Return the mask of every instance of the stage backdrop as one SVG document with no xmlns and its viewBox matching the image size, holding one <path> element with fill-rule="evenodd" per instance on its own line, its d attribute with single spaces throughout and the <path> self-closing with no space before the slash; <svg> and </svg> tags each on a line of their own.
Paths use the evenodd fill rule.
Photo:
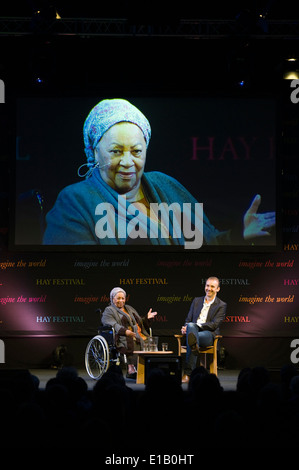
<svg viewBox="0 0 299 470">
<path fill-rule="evenodd" d="M 18 231 L 18 221 L 10 226 L 10 246 L 5 225 L 1 228 L 2 244 L 0 267 L 0 337 L 5 347 L 5 358 L 1 367 L 37 367 L 51 365 L 51 355 L 56 346 L 66 343 L 76 365 L 82 366 L 85 345 L 96 332 L 99 324 L 99 309 L 104 309 L 109 301 L 109 291 L 116 286 L 122 286 L 127 293 L 127 303 L 135 307 L 142 316 L 151 308 L 159 313 L 152 324 L 154 334 L 168 340 L 174 349 L 173 335 L 179 333 L 194 297 L 203 295 L 206 277 L 214 274 L 221 279 L 221 289 L 218 296 L 228 303 L 226 319 L 221 328 L 226 367 L 241 367 L 249 365 L 265 365 L 271 367 L 280 367 L 291 359 L 292 341 L 299 337 L 299 307 L 298 286 L 299 282 L 298 251 L 299 244 L 298 191 L 298 177 L 294 163 L 298 156 L 298 123 L 297 112 L 293 107 L 281 125 L 283 136 L 278 152 L 273 148 L 275 120 L 271 124 L 258 121 L 258 127 L 263 126 L 268 137 L 263 144 L 268 159 L 248 165 L 249 152 L 237 131 L 229 132 L 230 122 L 222 133 L 222 143 L 211 159 L 212 143 L 216 143 L 217 133 L 211 131 L 202 135 L 203 143 L 199 144 L 202 122 L 199 129 L 192 129 L 187 150 L 180 149 L 187 157 L 185 163 L 175 157 L 173 162 L 161 162 L 158 157 L 159 141 L 153 144 L 155 159 L 150 164 L 150 168 L 170 172 L 200 198 L 204 191 L 203 201 L 220 229 L 242 214 L 240 200 L 260 190 L 266 189 L 265 206 L 268 211 L 274 202 L 279 222 L 274 241 L 265 249 L 249 246 L 235 251 L 233 246 L 225 250 L 220 247 L 211 250 L 149 251 L 119 249 L 114 251 L 76 248 L 59 250 L 45 248 L 34 239 L 22 239 L 22 232 Z M 39 135 L 41 147 L 27 140 L 27 150 L 20 150 L 21 135 L 17 137 L 16 200 L 37 182 L 42 184 L 48 200 L 55 199 L 58 190 L 73 180 L 73 165 L 60 154 L 53 168 L 48 160 L 54 149 L 46 155 L 47 145 Z M 221 195 L 213 183 L 214 174 L 219 180 L 224 169 L 230 180 L 222 185 Z M 53 146 L 63 154 L 73 139 L 69 128 L 63 147 Z M 47 134 L 46 123 L 42 121 L 44 109 L 41 105 L 41 126 Z M 268 103 L 265 113 L 269 116 L 274 108 Z M 230 109 L 227 101 L 222 109 L 223 116 Z M 161 127 L 165 118 L 161 114 L 157 127 Z M 253 144 L 255 135 L 253 130 L 248 138 Z M 173 133 L 165 137 L 168 141 L 175 140 Z M 233 208 L 232 215 L 226 217 L 229 207 Z M 205 146 L 204 154 L 200 153 L 199 146 Z M 39 157 L 43 161 L 34 170 Z M 47 169 L 50 165 L 52 169 L 47 178 Z M 244 186 L 241 198 L 238 189 Z M 75 166 L 83 162 L 78 157 Z M 240 160 L 241 150 L 243 164 L 239 167 Z M 176 145 L 172 142 L 171 155 Z M 213 107 L 211 121 L 216 112 Z M 237 102 L 231 103 L 237 110 Z M 281 166 L 277 174 L 278 161 Z M 281 159 L 274 158 L 278 153 Z M 263 175 L 259 170 L 262 165 Z"/>
</svg>

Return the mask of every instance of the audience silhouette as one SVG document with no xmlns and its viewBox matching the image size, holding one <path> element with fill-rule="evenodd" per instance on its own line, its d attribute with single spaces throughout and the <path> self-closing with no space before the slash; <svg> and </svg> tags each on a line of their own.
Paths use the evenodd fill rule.
<svg viewBox="0 0 299 470">
<path fill-rule="evenodd" d="M 112 452 L 121 454 L 133 448 L 136 456 L 139 451 L 149 451 L 149 441 L 155 453 L 167 450 L 197 452 L 199 446 L 214 447 L 217 435 L 217 448 L 286 448 L 295 446 L 299 438 L 299 375 L 295 367 L 290 364 L 282 367 L 278 379 L 273 381 L 268 370 L 263 367 L 245 368 L 239 372 L 235 389 L 224 391 L 218 378 L 201 366 L 193 370 L 186 390 L 176 380 L 159 369 L 153 369 L 142 392 L 129 386 L 124 378 L 122 368 L 113 365 L 89 391 L 87 384 L 74 367 L 64 367 L 41 388 L 38 377 L 28 371 L 0 374 L 0 413 L 1 419 L 0 448 L 44 449 L 91 448 L 107 455 Z"/>
</svg>

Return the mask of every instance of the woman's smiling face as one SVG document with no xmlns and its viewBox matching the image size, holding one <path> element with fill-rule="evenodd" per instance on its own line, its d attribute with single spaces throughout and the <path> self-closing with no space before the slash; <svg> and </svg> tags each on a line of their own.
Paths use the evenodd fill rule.
<svg viewBox="0 0 299 470">
<path fill-rule="evenodd" d="M 125 295 L 121 292 L 119 292 L 114 296 L 113 301 L 114 305 L 118 307 L 119 308 L 123 308 L 125 304 L 126 299 Z"/>
<path fill-rule="evenodd" d="M 120 194 L 124 194 L 138 187 L 143 173 L 146 159 L 146 144 L 144 136 L 141 130 L 137 125 L 127 122 L 121 122 L 114 125 L 109 129 L 105 133 L 95 148 L 95 158 L 99 165 L 100 172 L 101 176 L 106 183 Z"/>
</svg>

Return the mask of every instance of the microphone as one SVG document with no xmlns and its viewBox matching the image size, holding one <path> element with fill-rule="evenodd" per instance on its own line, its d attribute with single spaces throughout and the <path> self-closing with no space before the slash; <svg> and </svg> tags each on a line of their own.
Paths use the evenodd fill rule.
<svg viewBox="0 0 299 470">
<path fill-rule="evenodd" d="M 90 168 L 88 163 L 85 163 L 80 166 L 77 171 L 78 176 L 82 178 L 84 177 L 88 178 L 92 173 L 95 168 L 101 169 L 110 165 L 110 163 L 104 164 L 106 165 L 99 166 L 99 162 L 98 162 Z M 81 174 L 81 169 L 87 166 L 88 168 L 88 170 L 83 174 Z"/>
</svg>

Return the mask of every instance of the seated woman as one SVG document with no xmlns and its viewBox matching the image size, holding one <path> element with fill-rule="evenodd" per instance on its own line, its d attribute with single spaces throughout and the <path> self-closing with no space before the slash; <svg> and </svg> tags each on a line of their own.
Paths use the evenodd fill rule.
<svg viewBox="0 0 299 470">
<path fill-rule="evenodd" d="M 132 379 L 136 375 L 136 371 L 133 354 L 135 350 L 140 350 L 144 341 L 149 335 L 148 331 L 150 326 L 150 320 L 158 313 L 151 310 L 150 308 L 145 318 L 141 318 L 135 309 L 131 306 L 126 304 L 126 293 L 121 287 L 116 287 L 110 291 L 110 303 L 105 309 L 102 315 L 102 321 L 103 325 L 109 325 L 114 328 L 116 336 L 116 346 L 122 354 L 126 354 L 128 362 L 128 368 L 127 377 Z"/>
</svg>

